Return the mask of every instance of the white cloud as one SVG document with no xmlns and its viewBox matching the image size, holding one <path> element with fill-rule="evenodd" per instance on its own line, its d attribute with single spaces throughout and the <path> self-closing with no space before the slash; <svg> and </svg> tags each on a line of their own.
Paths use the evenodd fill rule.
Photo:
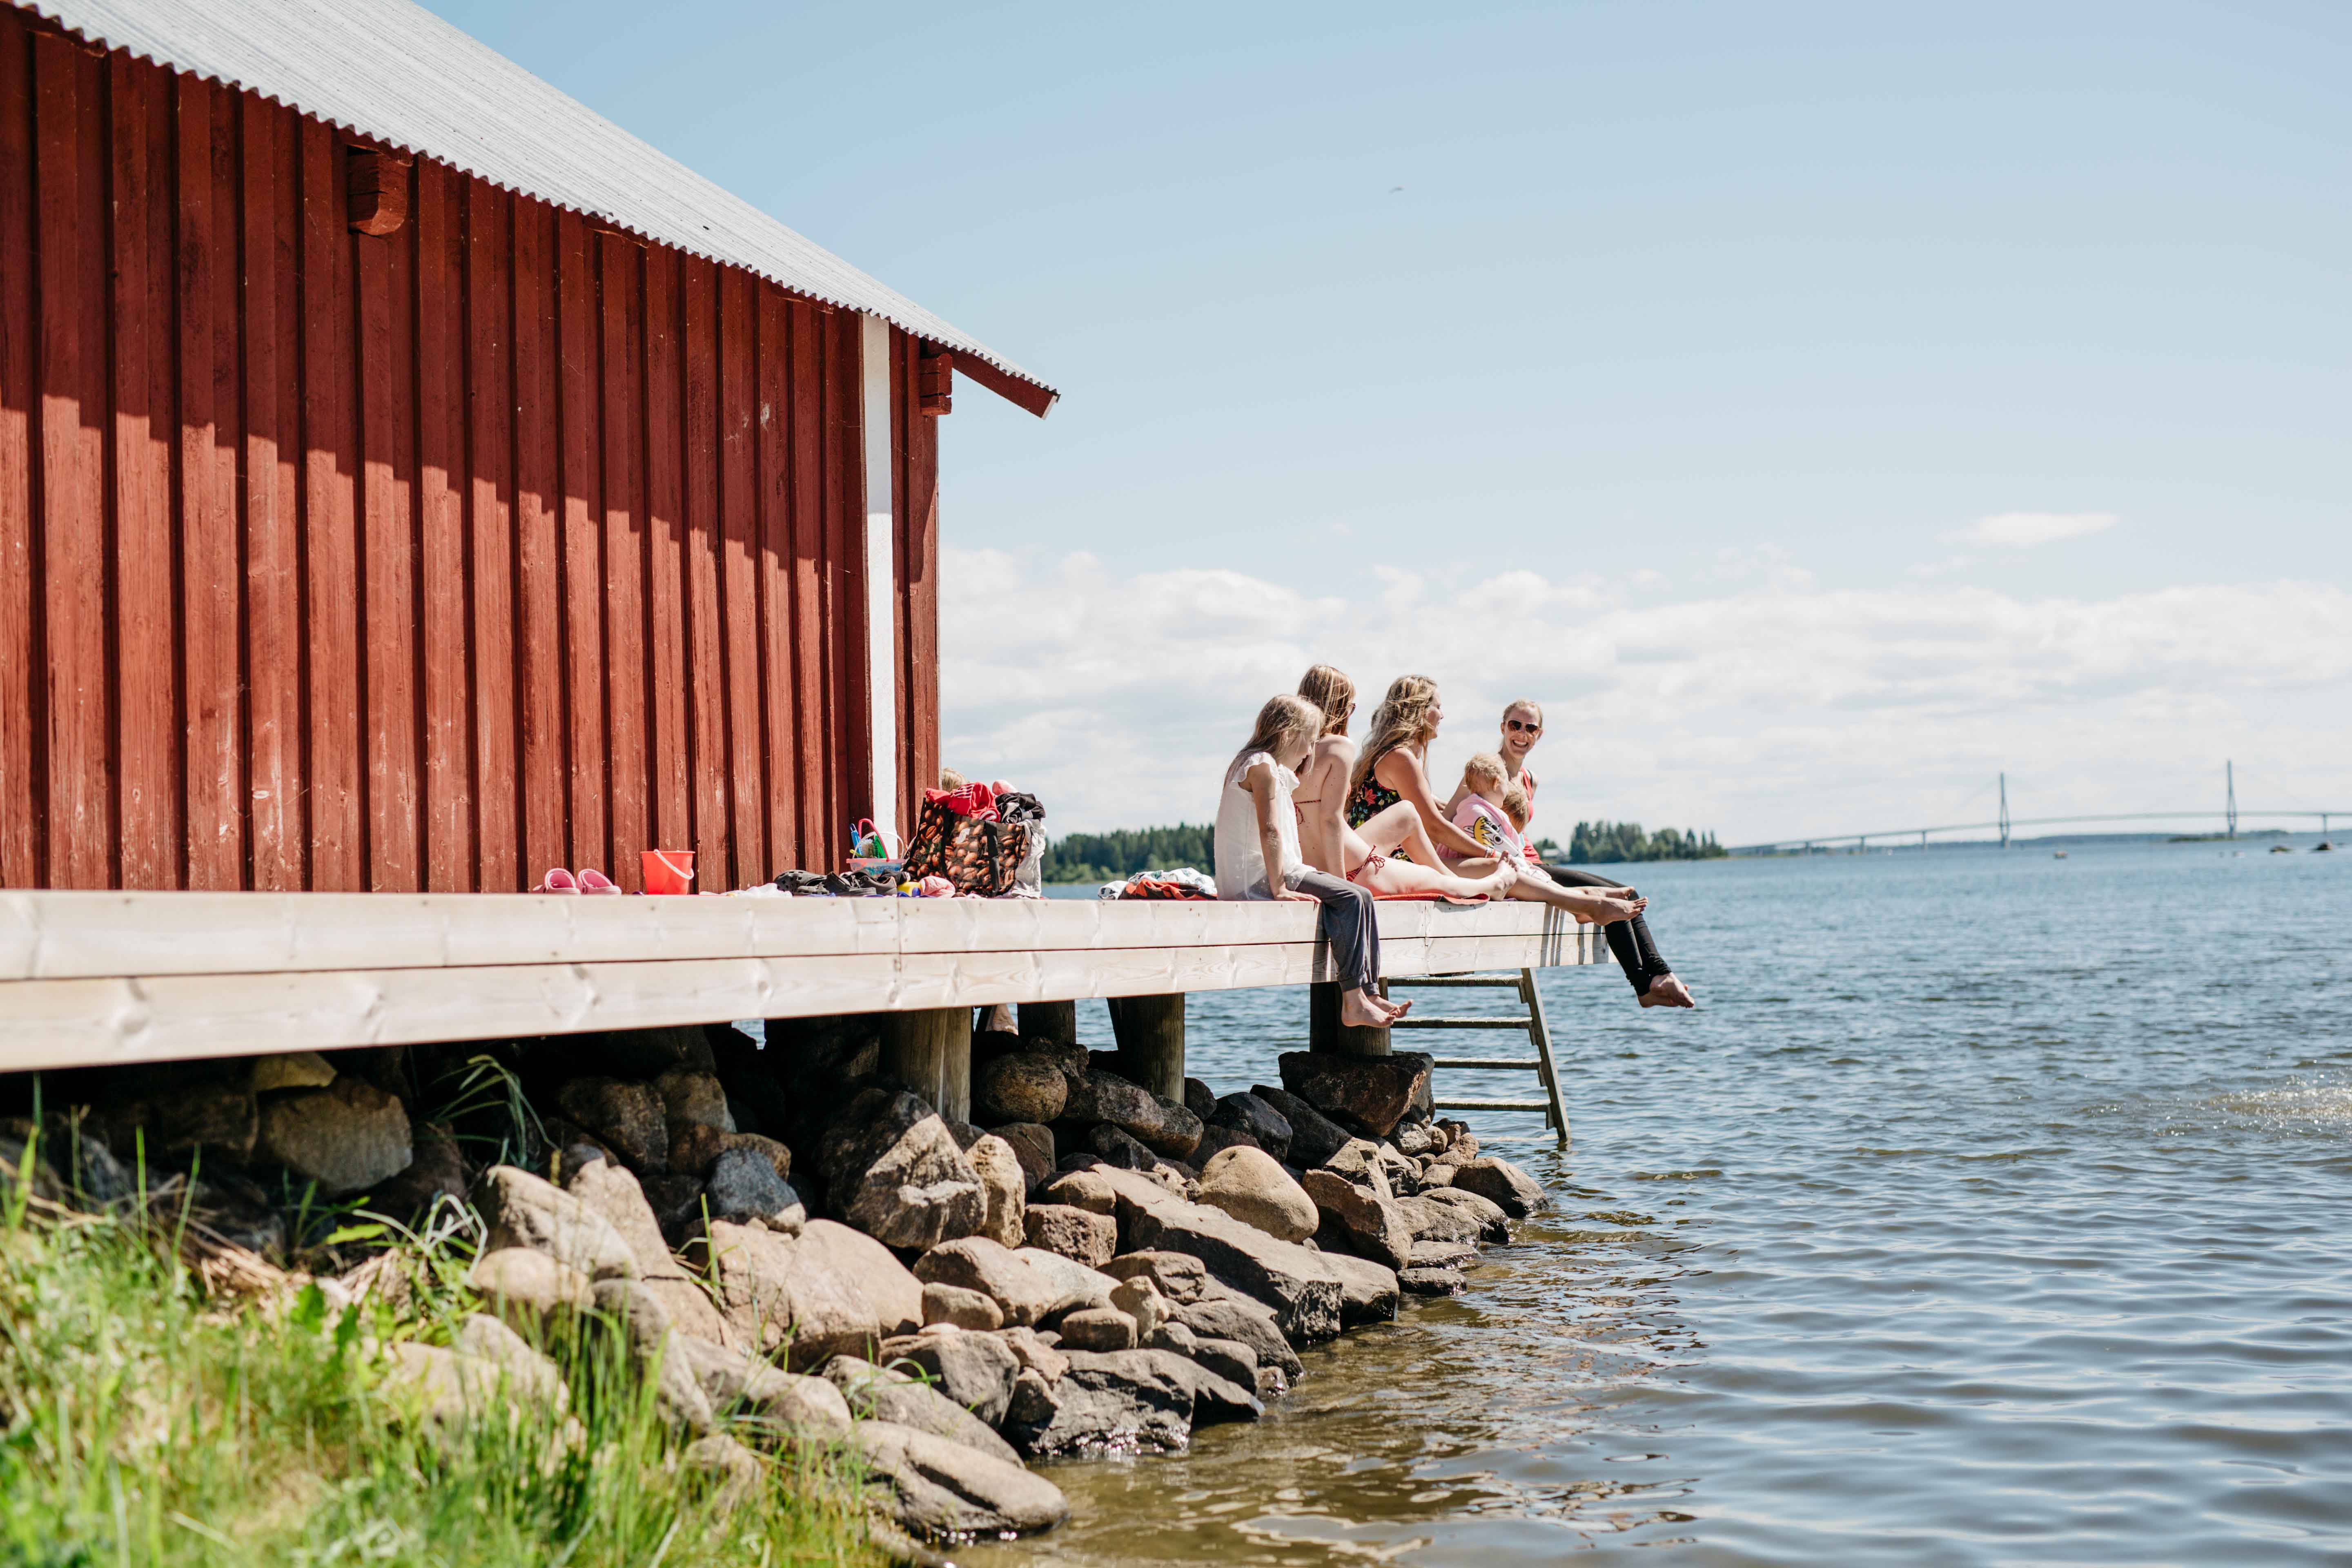
<svg viewBox="0 0 2352 1568">
<path fill-rule="evenodd" d="M 1207 819 L 1218 768 L 1262 701 L 1320 659 L 1349 671 L 1371 702 L 1397 672 L 1427 673 L 1442 682 L 1448 718 L 1432 760 L 1440 773 L 1492 742 L 1495 715 L 1514 696 L 1542 699 L 1549 729 L 1535 762 L 1547 787 L 1541 826 L 1559 833 L 1580 815 L 1717 827 L 1735 841 L 1930 822 L 2007 768 L 2019 816 L 2200 805 L 2224 754 L 2239 762 L 2242 800 L 2323 804 L 2352 763 L 2352 734 L 2335 720 L 2352 693 L 2352 592 L 2313 582 L 2181 587 L 2099 600 L 2035 599 L 1958 585 L 1823 591 L 1781 562 L 1710 598 L 1642 604 L 1627 585 L 1516 570 L 1473 581 L 1390 570 L 1297 587 L 1230 571 L 1192 569 L 1118 576 L 1092 556 L 949 550 L 943 553 L 944 758 L 968 773 L 1014 780 L 1044 795 L 1056 831 Z"/>
<path fill-rule="evenodd" d="M 1983 516 L 1966 527 L 1942 535 L 1946 542 L 1979 546 L 2024 549 L 2108 530 L 2119 521 L 2116 514 L 2104 512 L 2070 513 L 2015 511 Z"/>
</svg>

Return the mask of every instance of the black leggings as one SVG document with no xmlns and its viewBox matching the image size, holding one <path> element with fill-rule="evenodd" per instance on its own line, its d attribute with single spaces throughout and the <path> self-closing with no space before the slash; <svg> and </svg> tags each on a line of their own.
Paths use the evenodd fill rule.
<svg viewBox="0 0 2352 1568">
<path fill-rule="evenodd" d="M 1327 941 L 1341 990 L 1374 990 L 1380 978 L 1379 936 L 1373 896 L 1368 889 L 1321 871 L 1307 868 L 1297 883 L 1297 890 L 1311 894 L 1321 902 L 1320 931 Z"/>
<path fill-rule="evenodd" d="M 1630 920 L 1608 924 L 1603 930 L 1612 952 L 1637 995 L 1646 994 L 1653 979 L 1673 972 L 1656 950 L 1643 915 L 1636 914 Z M 1573 887 L 1623 886 L 1622 882 L 1584 871 L 1547 867 L 1548 875 L 1559 885 Z"/>
</svg>

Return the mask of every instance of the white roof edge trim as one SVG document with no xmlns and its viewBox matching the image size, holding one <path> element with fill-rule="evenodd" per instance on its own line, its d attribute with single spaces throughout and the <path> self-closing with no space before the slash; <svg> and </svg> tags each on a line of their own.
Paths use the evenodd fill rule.
<svg viewBox="0 0 2352 1568">
<path fill-rule="evenodd" d="M 799 295 L 878 316 L 913 335 L 980 360 L 1059 399 L 1058 390 L 768 215 L 628 132 L 410 0 L 5 0 L 9 5 L 52 21 L 89 43 L 263 98 L 399 151 L 436 160 L 495 185 L 702 258 L 744 269 Z"/>
</svg>

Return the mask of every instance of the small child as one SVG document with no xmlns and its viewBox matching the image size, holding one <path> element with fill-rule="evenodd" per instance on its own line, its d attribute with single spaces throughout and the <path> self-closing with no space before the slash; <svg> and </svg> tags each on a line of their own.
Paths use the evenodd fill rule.
<svg viewBox="0 0 2352 1568">
<path fill-rule="evenodd" d="M 1465 765 L 1462 795 L 1453 818 L 1454 825 L 1471 835 L 1487 852 L 1506 860 L 1524 859 L 1524 847 L 1518 831 L 1528 819 L 1526 795 L 1517 786 L 1507 786 L 1504 768 L 1499 757 L 1491 752 L 1474 754 Z M 1516 818 L 1510 814 L 1507 801 L 1517 795 L 1521 808 Z"/>
</svg>

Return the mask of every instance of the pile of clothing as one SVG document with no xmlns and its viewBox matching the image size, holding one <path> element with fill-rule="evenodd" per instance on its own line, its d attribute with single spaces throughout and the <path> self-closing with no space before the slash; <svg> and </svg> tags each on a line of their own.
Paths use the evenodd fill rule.
<svg viewBox="0 0 2352 1568">
<path fill-rule="evenodd" d="M 1136 872 L 1122 881 L 1105 882 L 1096 894 L 1098 900 L 1146 900 L 1177 901 L 1214 900 L 1217 896 L 1214 880 L 1197 869 L 1187 868 Z"/>
</svg>

